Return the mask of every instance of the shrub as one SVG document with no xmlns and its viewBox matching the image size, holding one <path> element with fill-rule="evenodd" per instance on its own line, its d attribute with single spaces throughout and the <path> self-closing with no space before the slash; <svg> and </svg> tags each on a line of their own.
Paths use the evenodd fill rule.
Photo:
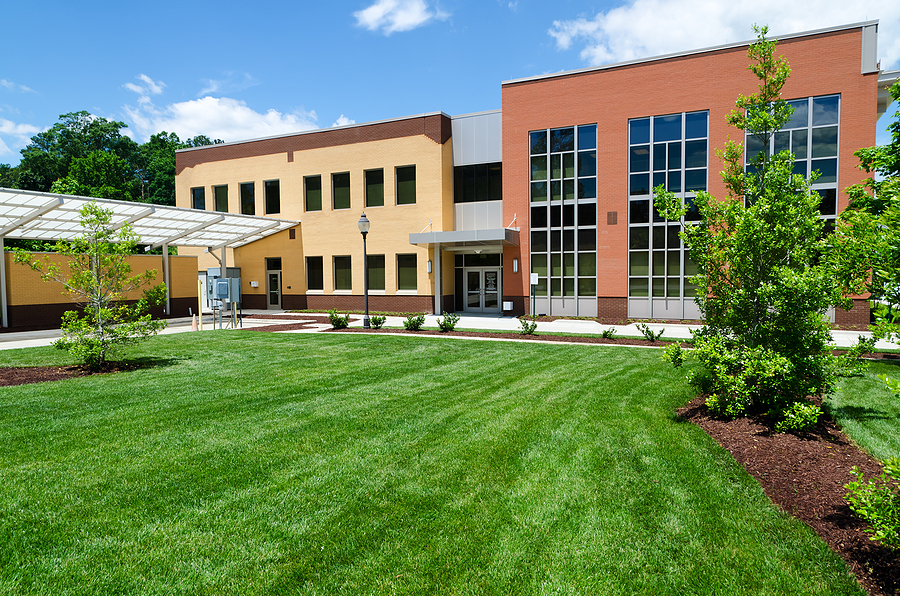
<svg viewBox="0 0 900 596">
<path fill-rule="evenodd" d="M 381 329 L 386 321 L 386 316 L 380 315 L 372 315 L 370 318 L 370 327 L 374 329 Z"/>
<path fill-rule="evenodd" d="M 681 367 L 684 362 L 684 351 L 679 343 L 675 343 L 666 347 L 661 358 L 663 361 L 671 363 L 675 368 Z"/>
<path fill-rule="evenodd" d="M 808 402 L 798 401 L 781 411 L 782 419 L 775 424 L 775 431 L 780 433 L 797 432 L 806 432 L 816 425 L 821 414 L 821 410 L 817 405 Z"/>
<path fill-rule="evenodd" d="M 891 458 L 884 463 L 884 470 L 879 478 L 866 482 L 861 471 L 856 466 L 850 472 L 857 478 L 844 486 L 850 491 L 845 497 L 851 510 L 871 525 L 866 531 L 873 535 L 869 538 L 893 549 L 900 549 L 900 458 Z"/>
<path fill-rule="evenodd" d="M 636 326 L 641 333 L 647 340 L 651 342 L 655 342 L 661 338 L 665 330 L 663 329 L 656 333 L 650 328 L 647 324 L 643 323 L 637 323 Z"/>
<path fill-rule="evenodd" d="M 349 313 L 344 315 L 339 315 L 334 308 L 328 312 L 328 316 L 330 324 L 332 325 L 333 329 L 343 329 L 348 327 L 349 323 Z"/>
<path fill-rule="evenodd" d="M 617 330 L 614 328 L 610 327 L 602 331 L 601 336 L 606 339 L 614 339 L 617 334 Z"/>
<path fill-rule="evenodd" d="M 420 330 L 423 326 L 425 322 L 425 316 L 422 314 L 417 315 L 413 314 L 409 314 L 403 323 L 405 329 L 409 331 L 416 331 Z"/>
<path fill-rule="evenodd" d="M 521 334 L 524 335 L 536 335 L 536 330 L 537 324 L 536 317 L 532 317 L 532 321 L 530 323 L 526 317 L 520 318 L 520 323 L 522 327 Z"/>
<path fill-rule="evenodd" d="M 444 312 L 442 318 L 438 319 L 438 326 L 442 332 L 446 332 L 453 331 L 460 318 L 458 314 Z"/>
</svg>

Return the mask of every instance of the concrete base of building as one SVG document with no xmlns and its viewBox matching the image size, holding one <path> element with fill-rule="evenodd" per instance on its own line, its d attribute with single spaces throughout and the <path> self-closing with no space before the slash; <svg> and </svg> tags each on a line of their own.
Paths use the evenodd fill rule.
<svg viewBox="0 0 900 596">
<path fill-rule="evenodd" d="M 8 305 L 9 322 L 7 327 L 0 328 L 0 332 L 11 332 L 56 329 L 60 327 L 61 319 L 65 312 L 72 310 L 79 310 L 77 306 L 69 302 L 63 303 L 28 305 Z M 171 313 L 166 314 L 162 306 L 152 307 L 149 312 L 157 318 L 187 317 L 197 312 L 197 298 L 170 298 Z M 132 305 L 135 301 L 129 301 Z"/>
</svg>

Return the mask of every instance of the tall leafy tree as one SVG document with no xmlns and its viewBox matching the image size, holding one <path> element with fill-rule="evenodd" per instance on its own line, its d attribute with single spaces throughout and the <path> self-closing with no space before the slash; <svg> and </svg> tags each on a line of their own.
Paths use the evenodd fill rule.
<svg viewBox="0 0 900 596">
<path fill-rule="evenodd" d="M 700 273 L 691 280 L 699 289 L 696 300 L 708 324 L 698 335 L 695 352 L 703 367 L 691 380 L 708 396 L 707 406 L 719 413 L 736 417 L 750 411 L 771 412 L 775 418 L 783 418 L 794 403 L 831 391 L 836 379 L 836 365 L 829 352 L 830 326 L 823 315 L 830 306 L 848 304 L 822 257 L 824 222 L 819 216 L 820 197 L 810 189 L 811 180 L 792 174 L 793 156 L 786 151 L 773 155 L 761 150 L 745 167 L 743 143 L 729 141 L 719 155 L 724 161 L 723 178 L 730 196 L 723 200 L 701 191 L 694 201 L 702 217 L 698 225 L 683 225 L 682 237 Z M 766 39 L 767 27 L 755 28 L 759 39 L 749 48 L 750 69 L 759 80 L 757 93 L 739 97 L 728 121 L 744 134 L 755 136 L 763 147 L 769 147 L 773 135 L 790 119 L 792 110 L 779 95 L 791 71 L 786 59 L 775 57 L 775 41 Z M 668 219 L 683 219 L 686 210 L 680 199 L 660 187 L 655 189 L 657 209 Z"/>
</svg>

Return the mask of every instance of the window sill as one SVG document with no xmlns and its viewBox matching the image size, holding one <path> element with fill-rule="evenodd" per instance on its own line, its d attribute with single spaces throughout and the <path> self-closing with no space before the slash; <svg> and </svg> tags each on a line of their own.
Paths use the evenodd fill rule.
<svg viewBox="0 0 900 596">
<path fill-rule="evenodd" d="M 397 290 L 396 295 L 417 295 L 418 293 L 417 289 L 415 290 Z"/>
<path fill-rule="evenodd" d="M 385 290 L 375 290 L 369 289 L 368 292 L 369 295 L 385 295 Z"/>
<path fill-rule="evenodd" d="M 352 290 L 334 290 L 333 293 L 335 295 L 352 295 Z"/>
<path fill-rule="evenodd" d="M 324 290 L 307 290 L 306 293 L 308 295 L 324 295 Z"/>
</svg>

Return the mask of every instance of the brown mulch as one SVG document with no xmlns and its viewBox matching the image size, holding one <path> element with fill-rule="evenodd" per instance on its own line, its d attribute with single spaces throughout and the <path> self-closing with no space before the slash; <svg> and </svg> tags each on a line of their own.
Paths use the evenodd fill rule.
<svg viewBox="0 0 900 596">
<path fill-rule="evenodd" d="M 844 500 L 847 491 L 843 486 L 853 479 L 849 471 L 855 466 L 862 470 L 868 479 L 881 474 L 881 465 L 850 442 L 831 420 L 822 420 L 813 431 L 802 436 L 774 433 L 761 418 L 745 418 L 729 421 L 716 419 L 704 404 L 704 399 L 701 395 L 679 410 L 678 415 L 693 422 L 702 428 L 725 449 L 758 481 L 769 498 L 786 512 L 810 526 L 837 553 L 846 561 L 865 590 L 872 595 L 900 595 L 900 554 L 872 542 L 864 531 L 869 526 L 853 514 Z"/>
<path fill-rule="evenodd" d="M 769 498 L 786 512 L 810 526 L 837 553 L 844 559 L 869 595 L 900 595 L 900 555 L 869 540 L 865 524 L 852 513 L 844 500 L 845 484 L 851 480 L 850 469 L 857 465 L 868 479 L 881 474 L 881 465 L 852 444 L 830 419 L 822 420 L 813 431 L 802 436 L 774 433 L 762 418 L 742 418 L 731 421 L 718 420 L 707 410 L 702 395 L 677 411 L 678 415 L 698 425 L 722 446 L 758 481 Z M 658 347 L 669 344 L 665 340 L 652 343 L 641 339 L 538 335 L 527 336 L 519 333 L 487 333 L 483 332 L 422 330 L 416 332 L 396 329 L 365 330 L 358 327 L 329 331 L 343 333 L 446 335 L 458 337 L 485 337 L 505 339 Z M 0 368 L 0 387 L 86 376 L 94 373 L 84 366 Z M 328 317 L 280 315 L 251 317 L 298 322 L 253 328 L 258 331 L 284 331 L 309 327 L 309 323 L 328 323 Z M 134 363 L 110 363 L 101 373 L 129 370 L 142 366 Z M 874 358 L 897 359 L 897 354 L 874 354 Z"/>
</svg>

